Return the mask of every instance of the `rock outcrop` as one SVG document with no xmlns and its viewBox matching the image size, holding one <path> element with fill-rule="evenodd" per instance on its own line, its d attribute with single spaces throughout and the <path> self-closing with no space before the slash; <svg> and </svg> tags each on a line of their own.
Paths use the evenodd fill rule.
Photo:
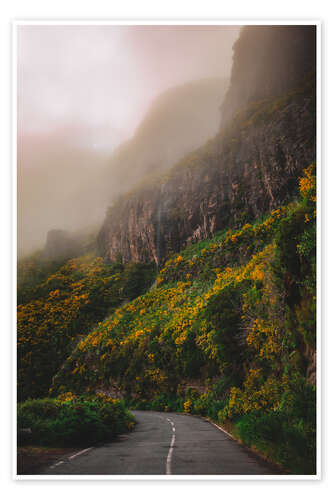
<svg viewBox="0 0 333 500">
<path fill-rule="evenodd" d="M 316 27 L 310 25 L 306 26 L 298 25 L 291 26 L 281 25 L 273 26 L 245 26 L 242 30 L 239 38 L 234 45 L 234 51 L 233 64 L 230 82 L 221 110 L 222 127 L 234 116 L 236 112 L 247 107 L 250 103 L 283 95 L 292 89 L 300 86 L 310 77 L 315 78 L 316 56 Z"/>
</svg>

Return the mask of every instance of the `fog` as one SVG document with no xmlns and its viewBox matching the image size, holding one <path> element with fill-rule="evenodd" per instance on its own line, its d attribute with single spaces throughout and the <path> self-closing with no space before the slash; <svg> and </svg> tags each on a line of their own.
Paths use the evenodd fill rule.
<svg viewBox="0 0 333 500">
<path fill-rule="evenodd" d="M 138 142 L 147 130 L 147 114 L 152 113 L 152 133 L 160 116 L 152 111 L 159 95 L 171 88 L 193 81 L 212 78 L 221 79 L 221 99 L 218 94 L 208 101 L 208 87 L 201 84 L 202 95 L 197 93 L 193 105 L 207 103 L 206 123 L 185 127 L 183 138 L 177 129 L 178 145 L 170 156 L 170 162 L 185 153 L 187 149 L 211 136 L 218 127 L 219 109 L 225 90 L 225 83 L 230 74 L 232 59 L 232 46 L 239 33 L 239 26 L 61 26 L 19 26 L 18 32 L 18 250 L 21 255 L 43 246 L 49 229 L 59 228 L 73 231 L 88 227 L 99 227 L 108 204 L 116 193 L 130 187 L 133 180 L 146 173 L 142 163 L 159 164 L 158 157 L 147 154 L 149 147 L 149 134 L 144 146 Z M 131 154 L 122 156 L 122 163 L 115 162 L 115 158 L 133 136 Z M 166 121 L 161 120 L 161 130 L 153 139 L 156 143 L 162 136 Z M 136 152 L 143 155 L 141 163 L 133 161 Z M 184 106 L 184 117 L 194 111 Z M 168 127 L 171 131 L 173 117 L 169 116 Z M 116 168 L 123 170 L 121 176 L 117 175 Z M 168 102 L 165 97 L 162 108 Z M 158 148 L 163 152 L 164 144 Z"/>
</svg>

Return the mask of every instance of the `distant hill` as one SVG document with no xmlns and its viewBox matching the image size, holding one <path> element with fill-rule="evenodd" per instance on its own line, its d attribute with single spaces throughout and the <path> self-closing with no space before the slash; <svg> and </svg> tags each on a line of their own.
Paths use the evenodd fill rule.
<svg viewBox="0 0 333 500">
<path fill-rule="evenodd" d="M 192 150 L 202 145 L 209 139 L 215 135 L 218 129 L 220 120 L 220 109 L 228 84 L 227 80 L 209 78 L 191 82 L 169 89 L 154 100 L 146 116 L 137 129 L 133 137 L 117 149 L 106 168 L 105 177 L 110 182 L 104 186 L 110 199 L 132 187 L 146 175 L 151 174 L 167 169 Z"/>
</svg>

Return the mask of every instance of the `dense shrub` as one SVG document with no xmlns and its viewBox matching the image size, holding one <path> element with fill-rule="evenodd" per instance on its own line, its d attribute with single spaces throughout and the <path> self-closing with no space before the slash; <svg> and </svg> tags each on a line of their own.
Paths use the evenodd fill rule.
<svg viewBox="0 0 333 500">
<path fill-rule="evenodd" d="M 46 396 L 53 376 L 81 338 L 95 325 L 124 301 L 132 299 L 147 289 L 154 279 L 155 266 L 147 264 L 129 264 L 124 266 L 120 263 L 108 264 L 92 255 L 87 255 L 82 257 L 70 260 L 58 268 L 55 272 L 45 276 L 44 269 L 54 269 L 51 262 L 48 267 L 44 261 L 40 262 L 42 280 L 37 280 L 35 286 L 24 274 L 30 275 L 27 270 L 23 275 L 19 289 L 19 297 L 29 297 L 30 301 L 18 304 L 17 324 L 18 328 L 18 397 L 20 401 L 30 397 Z M 37 262 L 33 259 L 33 269 L 38 268 Z"/>
<path fill-rule="evenodd" d="M 241 417 L 237 421 L 234 427 L 235 434 L 248 446 L 253 446 L 270 458 L 284 466 L 295 474 L 316 474 L 315 455 L 316 448 L 315 437 L 315 429 L 305 424 L 305 419 L 296 420 L 282 412 L 277 411 L 264 414 L 257 412 L 252 412 Z"/>
<path fill-rule="evenodd" d="M 65 264 L 66 259 L 47 260 L 42 256 L 42 252 L 38 251 L 29 256 L 18 259 L 17 272 L 17 304 L 24 304 L 38 297 L 38 286 L 51 275 L 57 272 L 60 267 Z"/>
<path fill-rule="evenodd" d="M 68 393 L 55 399 L 42 399 L 36 400 L 30 399 L 18 405 L 18 428 L 19 444 L 27 444 L 53 446 L 91 445 L 111 439 L 118 434 L 131 429 L 134 425 L 135 419 L 128 411 L 122 401 L 117 400 L 100 395 L 89 397 L 78 397 Z M 31 433 L 21 433 L 20 429 L 31 429 Z"/>
</svg>

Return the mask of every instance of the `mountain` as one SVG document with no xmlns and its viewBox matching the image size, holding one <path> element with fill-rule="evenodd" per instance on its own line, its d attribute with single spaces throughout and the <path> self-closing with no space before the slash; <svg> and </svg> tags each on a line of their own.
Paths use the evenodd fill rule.
<svg viewBox="0 0 333 500">
<path fill-rule="evenodd" d="M 221 109 L 222 126 L 226 124 L 237 111 L 246 109 L 250 103 L 285 95 L 291 90 L 301 86 L 309 79 L 315 79 L 316 53 L 316 31 L 314 26 L 298 26 L 277 25 L 273 26 L 244 26 L 241 35 L 234 45 L 234 56 L 230 84 Z"/>
<path fill-rule="evenodd" d="M 213 78 L 190 82 L 168 90 L 156 98 L 133 136 L 112 153 L 92 148 L 92 136 L 96 135 L 96 130 L 87 128 L 83 125 L 71 124 L 47 134 L 40 134 L 18 137 L 18 246 L 20 255 L 42 246 L 49 230 L 58 229 L 69 231 L 85 230 L 87 226 L 100 227 L 107 207 L 120 194 L 133 187 L 142 176 L 169 168 L 187 153 L 202 144 L 219 129 L 219 107 L 223 100 L 227 87 L 227 81 Z M 112 134 L 112 129 L 103 132 L 103 137 Z"/>
<path fill-rule="evenodd" d="M 179 251 L 189 243 L 213 236 L 215 232 L 231 225 L 236 226 L 260 216 L 288 201 L 297 193 L 298 179 L 304 168 L 315 160 L 315 92 L 314 77 L 316 64 L 313 27 L 292 27 L 250 27 L 243 30 L 234 48 L 234 61 L 230 86 L 222 106 L 223 127 L 216 137 L 175 165 L 166 175 L 142 180 L 139 186 L 119 199 L 108 211 L 98 238 L 99 253 L 112 261 L 120 254 L 124 261 L 154 261 L 159 265 L 170 253 Z M 262 75 L 271 73 L 267 61 L 274 67 L 280 61 L 278 82 L 273 78 Z M 298 60 L 300 53 L 305 55 L 298 65 L 293 65 L 293 61 Z M 246 55 L 246 66 L 242 62 Z M 290 64 L 294 70 L 290 75 Z"/>
<path fill-rule="evenodd" d="M 154 175 L 171 167 L 185 155 L 204 143 L 216 133 L 219 127 L 219 107 L 223 101 L 227 86 L 227 80 L 209 78 L 186 83 L 168 90 L 156 98 L 132 138 L 118 148 L 112 156 L 105 170 L 103 182 L 105 197 L 114 202 L 114 197 L 134 187 L 145 176 Z"/>
</svg>

